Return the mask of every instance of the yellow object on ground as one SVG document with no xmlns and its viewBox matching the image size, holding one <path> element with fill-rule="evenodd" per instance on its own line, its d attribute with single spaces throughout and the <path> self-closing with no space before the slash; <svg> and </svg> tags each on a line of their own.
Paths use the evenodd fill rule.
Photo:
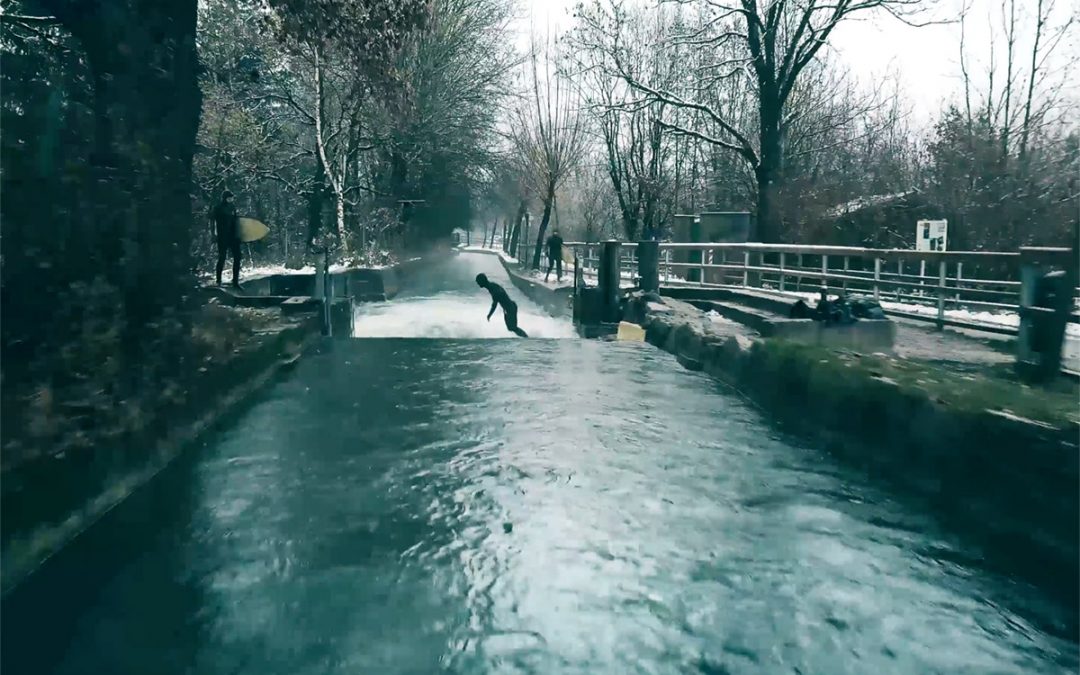
<svg viewBox="0 0 1080 675">
<path fill-rule="evenodd" d="M 252 218 L 246 217 L 239 217 L 238 224 L 239 237 L 242 242 L 253 242 L 263 238 L 268 234 L 269 228 L 262 222 Z"/>
<path fill-rule="evenodd" d="M 618 326 L 617 340 L 622 341 L 645 341 L 645 331 L 641 326 L 629 322 L 621 321 Z"/>
</svg>

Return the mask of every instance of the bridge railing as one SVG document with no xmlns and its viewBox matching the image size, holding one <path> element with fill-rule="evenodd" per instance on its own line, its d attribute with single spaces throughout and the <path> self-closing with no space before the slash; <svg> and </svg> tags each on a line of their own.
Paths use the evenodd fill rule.
<svg viewBox="0 0 1080 675">
<path fill-rule="evenodd" d="M 904 304 L 885 308 L 890 314 L 947 325 L 1016 334 L 1017 326 L 946 316 L 947 308 L 972 311 L 1020 313 L 1020 252 L 935 252 L 854 247 L 741 243 L 660 243 L 660 279 L 664 286 L 743 287 L 788 294 L 806 294 L 848 292 L 872 295 L 876 300 Z M 600 243 L 568 242 L 575 252 L 586 276 L 595 276 L 599 261 Z M 637 278 L 636 243 L 620 244 L 620 271 L 624 278 Z M 1071 255 L 1067 249 L 1053 249 L 1058 256 Z M 1080 315 L 1073 314 L 1070 320 L 1080 324 Z"/>
</svg>

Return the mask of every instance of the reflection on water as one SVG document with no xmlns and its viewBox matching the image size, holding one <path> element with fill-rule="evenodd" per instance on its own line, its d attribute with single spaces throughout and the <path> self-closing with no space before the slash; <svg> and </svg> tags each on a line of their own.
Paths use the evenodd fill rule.
<svg viewBox="0 0 1080 675">
<path fill-rule="evenodd" d="M 95 552 L 47 574 L 4 603 L 4 673 L 284 673 L 852 673 L 1063 673 L 1077 670 L 1077 644 L 1064 626 L 1075 625 L 1075 603 L 999 575 L 918 509 L 894 499 L 819 451 L 785 439 L 740 399 L 647 345 L 573 340 L 330 340 L 205 447 L 165 473 L 149 492 L 157 508 L 130 501 L 88 535 L 81 550 Z M 438 309 L 434 291 L 415 285 L 415 305 Z M 446 284 L 473 271 L 451 262 L 437 282 Z M 37 612 L 35 628 L 21 620 Z"/>
</svg>

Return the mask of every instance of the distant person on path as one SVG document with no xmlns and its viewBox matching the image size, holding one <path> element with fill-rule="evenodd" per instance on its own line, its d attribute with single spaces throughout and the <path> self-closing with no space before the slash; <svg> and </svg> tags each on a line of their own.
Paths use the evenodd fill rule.
<svg viewBox="0 0 1080 675">
<path fill-rule="evenodd" d="M 214 222 L 218 254 L 216 269 L 216 280 L 218 285 L 222 285 L 222 275 L 227 255 L 231 254 L 233 263 L 232 287 L 240 288 L 239 277 L 241 261 L 241 244 L 239 234 L 239 226 L 236 208 L 233 202 L 233 193 L 226 189 L 222 194 L 220 202 L 215 206 L 212 217 Z"/>
<path fill-rule="evenodd" d="M 498 306 L 502 306 L 504 314 L 504 319 L 507 329 L 518 336 L 527 338 L 529 336 L 517 324 L 517 305 L 510 298 L 503 287 L 495 282 L 489 281 L 485 274 L 481 273 L 476 276 L 477 284 L 489 292 L 492 298 L 492 304 L 487 317 L 488 322 Z"/>
<path fill-rule="evenodd" d="M 549 264 L 545 278 L 546 283 L 554 266 L 557 272 L 557 280 L 561 282 L 562 270 L 562 256 L 563 240 L 557 228 L 547 240 L 546 244 Z"/>
</svg>

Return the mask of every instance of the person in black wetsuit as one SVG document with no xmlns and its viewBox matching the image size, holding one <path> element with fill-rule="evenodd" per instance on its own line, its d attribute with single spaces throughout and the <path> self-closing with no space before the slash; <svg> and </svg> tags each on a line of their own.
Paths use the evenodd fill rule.
<svg viewBox="0 0 1080 675">
<path fill-rule="evenodd" d="M 527 333 L 517 326 L 517 305 L 511 299 L 503 287 L 495 282 L 489 281 L 485 274 L 481 273 L 476 276 L 476 281 L 479 286 L 486 289 L 492 297 L 492 304 L 487 317 L 489 321 L 498 306 L 503 308 L 505 324 L 508 330 L 521 337 L 528 337 Z"/>
<path fill-rule="evenodd" d="M 562 269 L 562 250 L 564 242 L 557 228 L 547 240 L 548 268 L 544 278 L 546 283 L 554 267 L 557 272 L 557 280 L 561 283 Z"/>
<path fill-rule="evenodd" d="M 222 275 L 227 255 L 232 254 L 232 286 L 240 289 L 239 276 L 241 261 L 241 244 L 239 236 L 237 211 L 233 201 L 233 193 L 226 189 L 222 194 L 221 201 L 213 208 L 212 219 L 214 223 L 218 252 L 218 257 L 216 269 L 216 280 L 218 285 L 222 285 Z"/>
</svg>

